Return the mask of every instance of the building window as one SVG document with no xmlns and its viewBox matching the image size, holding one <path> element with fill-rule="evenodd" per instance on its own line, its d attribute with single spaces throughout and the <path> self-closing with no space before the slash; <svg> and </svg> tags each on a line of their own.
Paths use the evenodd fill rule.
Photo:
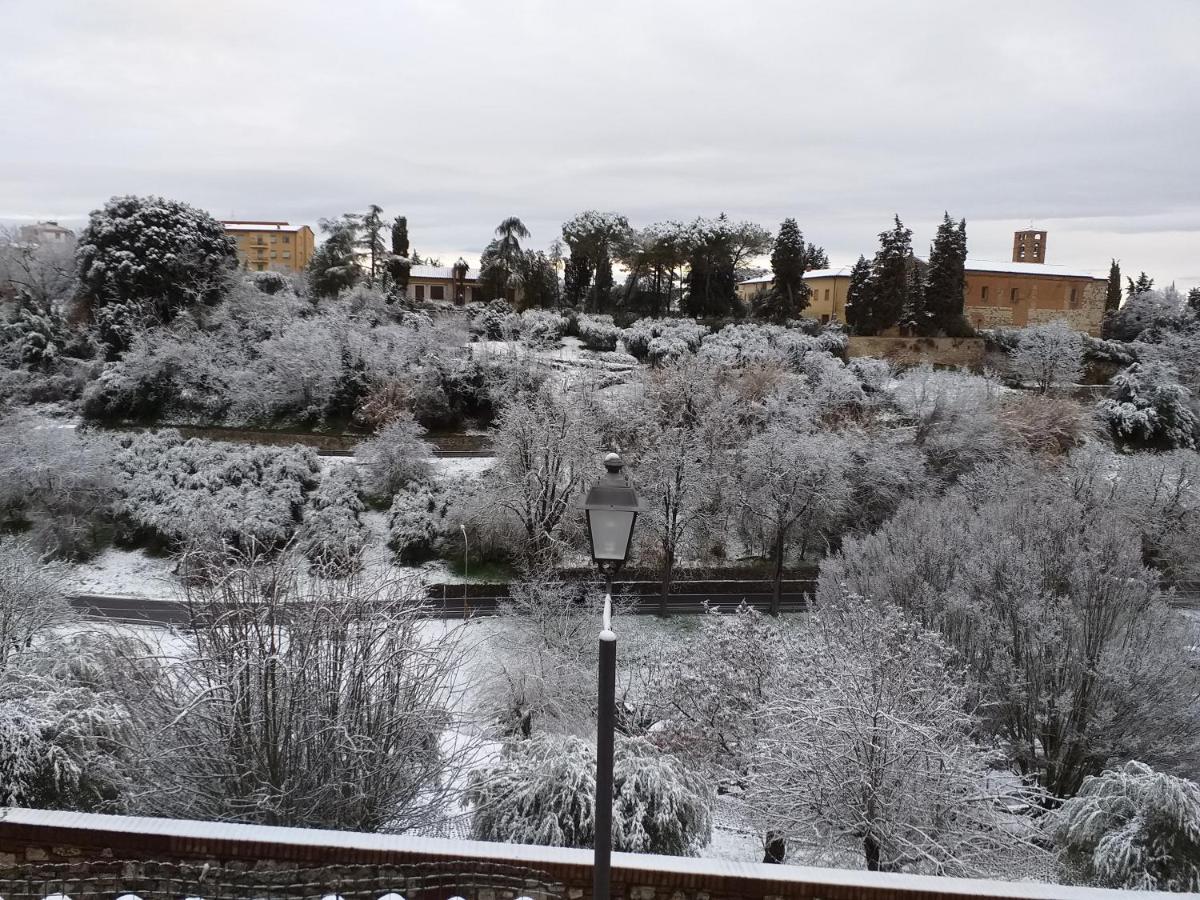
<svg viewBox="0 0 1200 900">
<path fill-rule="evenodd" d="M 430 300 L 445 300 L 445 293 L 444 286 L 440 285 L 430 285 Z"/>
<path fill-rule="evenodd" d="M 270 240 L 271 244 L 277 243 L 278 239 L 277 235 L 271 235 Z"/>
<path fill-rule="evenodd" d="M 830 299 L 830 289 L 825 289 L 824 292 L 824 299 L 827 303 Z"/>
<path fill-rule="evenodd" d="M 1071 308 L 1075 308 L 1077 305 L 1077 288 L 1073 287 L 1070 290 L 1069 304 Z"/>
<path fill-rule="evenodd" d="M 482 293 L 480 288 L 474 286 L 470 288 L 470 296 L 472 302 L 482 302 Z"/>
<path fill-rule="evenodd" d="M 270 255 L 271 258 L 273 259 L 277 258 L 278 255 L 276 251 L 272 251 Z"/>
<path fill-rule="evenodd" d="M 416 300 L 425 300 L 425 286 L 421 284 L 414 285 L 414 296 Z"/>
<path fill-rule="evenodd" d="M 288 244 L 290 243 L 290 235 L 283 235 L 283 243 Z"/>
<path fill-rule="evenodd" d="M 1010 294 L 1010 300 L 1011 304 L 1015 305 L 1019 302 L 1018 289 L 1016 288 L 1012 288 Z"/>
<path fill-rule="evenodd" d="M 282 253 L 282 257 L 286 259 L 290 258 L 291 254 L 290 255 L 290 251 L 283 251 Z"/>
<path fill-rule="evenodd" d="M 981 288 L 981 301 L 985 303 L 988 299 L 989 293 L 989 289 L 987 285 L 983 285 Z"/>
</svg>

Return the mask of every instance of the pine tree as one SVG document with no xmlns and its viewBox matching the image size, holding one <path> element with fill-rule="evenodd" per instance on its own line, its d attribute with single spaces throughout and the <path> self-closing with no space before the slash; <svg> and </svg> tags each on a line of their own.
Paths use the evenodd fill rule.
<svg viewBox="0 0 1200 900">
<path fill-rule="evenodd" d="M 385 275 L 383 264 L 387 251 L 382 237 L 384 225 L 381 215 L 383 211 L 381 207 L 372 203 L 361 220 L 361 235 L 358 241 L 358 246 L 365 251 L 368 258 L 366 281 L 367 286 L 374 286 L 376 279 Z"/>
<path fill-rule="evenodd" d="M 1105 301 L 1105 313 L 1115 312 L 1120 308 L 1122 298 L 1121 283 L 1121 276 L 1119 262 L 1114 258 L 1111 262 Z"/>
<path fill-rule="evenodd" d="M 1195 287 L 1190 289 L 1187 298 L 1187 304 L 1195 313 L 1200 314 L 1200 287 Z"/>
<path fill-rule="evenodd" d="M 957 224 L 945 212 L 943 221 L 939 226 L 930 250 L 924 300 L 926 319 L 923 327 L 919 328 L 919 333 L 933 335 L 954 330 L 962 318 L 965 293 L 965 265 L 967 246 L 965 218 Z"/>
<path fill-rule="evenodd" d="M 728 315 L 737 306 L 735 265 L 730 240 L 731 235 L 723 216 L 714 222 L 699 222 L 696 227 L 689 259 L 688 289 L 684 304 L 685 312 L 695 317 Z"/>
<path fill-rule="evenodd" d="M 1139 275 L 1136 281 L 1131 278 L 1127 278 L 1127 296 L 1132 297 L 1149 291 L 1153 289 L 1154 279 L 1149 277 L 1143 270 Z"/>
<path fill-rule="evenodd" d="M 794 218 L 787 218 L 781 224 L 771 257 L 771 264 L 774 278 L 773 285 L 756 299 L 755 313 L 780 323 L 799 316 L 809 304 L 811 290 L 803 280 L 806 261 L 806 244 Z"/>
<path fill-rule="evenodd" d="M 872 263 L 871 290 L 866 307 L 858 310 L 858 330 L 864 334 L 877 334 L 899 323 L 907 307 L 910 283 L 911 231 L 903 226 L 897 214 L 893 228 L 880 234 L 880 247 Z"/>
<path fill-rule="evenodd" d="M 338 220 L 321 220 L 320 225 L 322 231 L 327 235 L 325 240 L 315 251 L 307 268 L 313 293 L 318 297 L 336 297 L 343 289 L 355 286 L 360 276 L 355 250 L 358 245 L 359 218 L 352 214 L 345 214 Z"/>
<path fill-rule="evenodd" d="M 852 268 L 847 293 L 845 311 L 847 323 L 856 334 L 866 333 L 863 329 L 872 305 L 871 263 L 861 255 Z"/>
<path fill-rule="evenodd" d="M 804 253 L 804 271 L 806 272 L 829 268 L 829 262 L 827 254 L 824 248 L 810 242 L 805 246 Z"/>
<path fill-rule="evenodd" d="M 902 325 L 917 334 L 924 335 L 933 333 L 929 314 L 925 304 L 925 286 L 928 266 L 910 254 L 907 265 L 906 293 L 904 306 L 900 321 Z"/>
</svg>

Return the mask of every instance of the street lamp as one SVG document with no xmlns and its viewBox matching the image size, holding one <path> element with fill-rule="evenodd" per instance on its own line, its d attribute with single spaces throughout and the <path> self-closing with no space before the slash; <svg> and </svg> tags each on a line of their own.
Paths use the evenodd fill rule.
<svg viewBox="0 0 1200 900">
<path fill-rule="evenodd" d="M 611 594 L 613 577 L 627 559 L 641 501 L 626 476 L 622 474 L 623 462 L 617 453 L 608 453 L 604 459 L 606 474 L 588 490 L 583 506 L 587 521 L 592 556 L 606 580 L 602 624 L 599 640 L 597 750 L 593 900 L 608 900 L 610 893 L 616 653 L 616 636 L 611 627 Z"/>
</svg>

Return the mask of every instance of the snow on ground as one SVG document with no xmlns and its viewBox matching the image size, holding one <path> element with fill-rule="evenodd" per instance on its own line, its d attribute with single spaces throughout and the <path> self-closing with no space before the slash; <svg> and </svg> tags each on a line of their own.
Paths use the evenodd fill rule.
<svg viewBox="0 0 1200 900">
<path fill-rule="evenodd" d="M 458 479 L 466 477 L 472 477 L 480 475 L 495 464 L 495 457 L 470 457 L 448 458 L 443 457 L 430 460 L 431 468 L 437 476 L 447 479 Z"/>
<path fill-rule="evenodd" d="M 124 550 L 109 548 L 89 562 L 77 564 L 68 568 L 65 586 L 69 593 L 87 593 L 164 600 L 183 599 L 179 580 L 174 574 L 174 561 L 166 557 L 151 556 L 139 550 Z"/>
</svg>

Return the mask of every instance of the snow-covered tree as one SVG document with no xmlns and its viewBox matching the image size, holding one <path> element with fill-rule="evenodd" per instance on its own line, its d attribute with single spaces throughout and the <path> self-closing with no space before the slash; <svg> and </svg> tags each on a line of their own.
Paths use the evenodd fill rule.
<svg viewBox="0 0 1200 900">
<path fill-rule="evenodd" d="M 1086 779 L 1078 793 L 1055 812 L 1053 831 L 1068 873 L 1088 883 L 1119 889 L 1188 892 L 1200 891 L 1200 784 L 1156 771 L 1141 762 L 1131 761 L 1123 766 Z"/>
<path fill-rule="evenodd" d="M 1110 265 L 1110 270 L 1106 289 L 1105 310 L 1106 315 L 1116 312 L 1120 307 L 1122 298 L 1121 283 L 1121 275 L 1119 263 L 1114 257 Z"/>
<path fill-rule="evenodd" d="M 587 409 L 589 399 L 577 389 L 560 390 L 545 386 L 513 395 L 497 416 L 494 444 L 497 464 L 485 475 L 485 492 L 496 514 L 514 518 L 524 537 L 516 553 L 527 562 L 555 555 L 562 544 L 564 525 L 578 526 L 578 522 L 568 520 L 584 484 L 596 476 L 598 446 Z"/>
<path fill-rule="evenodd" d="M 851 270 L 845 305 L 846 324 L 857 334 L 867 334 L 873 325 L 873 283 L 871 279 L 871 263 L 861 255 Z"/>
<path fill-rule="evenodd" d="M 785 673 L 793 660 L 779 623 L 743 603 L 733 612 L 708 611 L 695 631 L 666 647 L 661 668 L 648 693 L 657 719 L 652 739 L 733 790 L 746 787 L 748 775 L 758 766 L 764 708 L 776 698 Z"/>
<path fill-rule="evenodd" d="M 665 615 L 675 566 L 685 549 L 704 533 L 704 525 L 720 515 L 719 500 L 727 453 L 735 446 L 741 430 L 738 426 L 740 412 L 714 367 L 692 361 L 665 366 L 646 375 L 633 438 L 638 449 L 634 471 L 637 487 L 645 503 L 639 530 L 642 540 L 650 536 L 660 564 L 660 615 Z"/>
<path fill-rule="evenodd" d="M 384 426 L 371 439 L 360 444 L 355 451 L 355 457 L 363 470 L 365 489 L 370 496 L 386 502 L 398 491 L 412 482 L 428 479 L 430 472 L 429 459 L 433 456 L 431 447 L 423 438 L 426 430 L 406 411 Z"/>
<path fill-rule="evenodd" d="M 77 635 L 29 652 L 0 677 L 0 805 L 93 812 L 126 812 L 141 775 L 141 760 L 137 748 L 139 730 L 124 699 L 107 684 L 119 662 L 87 635 Z"/>
<path fill-rule="evenodd" d="M 1045 393 L 1054 387 L 1075 384 L 1082 374 L 1083 339 L 1081 334 L 1061 319 L 1045 324 L 1028 326 L 1021 331 L 1017 347 L 1012 359 L 1013 368 L 1019 377 L 1034 384 L 1040 393 Z"/>
<path fill-rule="evenodd" d="M 1117 511 L 1096 499 L 1075 481 L 1025 466 L 978 469 L 942 498 L 910 500 L 874 535 L 845 539 L 841 553 L 822 562 L 817 604 L 837 603 L 844 589 L 875 603 L 897 603 L 926 627 L 939 631 L 967 668 L 986 730 L 1002 740 L 1017 771 L 1059 798 L 1075 794 L 1084 778 L 1121 759 L 1140 758 L 1168 767 L 1193 758 L 1200 735 L 1200 672 L 1189 667 L 1187 645 L 1196 643 L 1186 620 L 1165 605 L 1156 573 L 1143 566 L 1142 549 Z"/>
<path fill-rule="evenodd" d="M 740 243 L 738 229 L 723 214 L 715 220 L 698 219 L 690 228 L 687 285 L 687 293 L 683 301 L 683 309 L 690 315 L 697 317 L 724 316 L 739 308 L 736 292 L 736 272 L 735 251 Z"/>
<path fill-rule="evenodd" d="M 34 309 L 42 313 L 64 313 L 77 288 L 74 242 L 55 242 L 36 243 L 23 239 L 19 229 L 0 227 L 0 286 L 5 286 L 13 293 L 25 295 Z"/>
<path fill-rule="evenodd" d="M 862 292 L 867 296 L 854 298 L 855 309 L 853 322 L 856 333 L 871 335 L 878 334 L 900 322 L 902 314 L 909 305 L 910 289 L 910 270 L 912 265 L 911 230 L 904 227 L 897 215 L 892 228 L 879 234 L 880 246 L 873 260 L 869 291 Z"/>
<path fill-rule="evenodd" d="M 972 741 L 976 727 L 963 677 L 952 665 L 953 652 L 937 634 L 924 630 L 894 605 L 868 602 L 859 596 L 827 596 L 792 655 L 793 668 L 768 702 L 751 805 L 764 825 L 794 841 L 858 850 L 867 869 L 965 875 L 998 870 L 1015 852 L 1034 853 L 1031 828 L 1001 810 L 1027 803 L 1030 796 L 1005 778 L 990 774 L 990 755 Z"/>
<path fill-rule="evenodd" d="M 956 225 L 946 212 L 930 248 L 929 260 L 924 289 L 924 307 L 926 316 L 919 329 L 922 334 L 935 334 L 957 331 L 961 326 L 965 296 L 965 263 L 967 252 L 966 223 L 962 218 Z"/>
<path fill-rule="evenodd" d="M 612 283 L 612 257 L 628 239 L 630 229 L 626 217 L 617 213 L 588 210 L 565 222 L 562 229 L 563 240 L 570 252 L 565 271 L 565 300 L 568 305 L 584 309 L 589 312 L 603 312 L 608 308 Z"/>
<path fill-rule="evenodd" d="M 78 280 L 94 317 L 109 305 L 140 305 L 154 321 L 168 322 L 183 308 L 214 302 L 227 287 L 236 259 L 235 245 L 220 223 L 204 212 L 188 205 L 158 197 L 115 196 L 103 208 L 92 212 L 79 240 L 76 252 Z M 109 343 L 112 350 L 121 351 L 125 346 Z"/>
<path fill-rule="evenodd" d="M 493 766 L 473 773 L 466 797 L 473 808 L 472 832 L 475 839 L 585 848 L 595 845 L 595 751 L 591 743 L 576 737 L 541 735 L 506 745 L 504 756 Z M 618 851 L 694 856 L 711 838 L 713 791 L 703 778 L 673 756 L 662 753 L 643 738 L 617 738 L 614 755 L 613 848 Z"/>
<path fill-rule="evenodd" d="M 738 512 L 744 533 L 771 561 L 772 595 L 771 610 L 774 615 L 779 613 L 784 566 L 790 549 L 797 548 L 801 557 L 819 543 L 825 530 L 837 521 L 850 492 L 846 476 L 849 461 L 848 447 L 839 435 L 817 431 L 803 425 L 794 427 L 782 421 L 774 421 L 739 451 L 735 477 Z"/>
<path fill-rule="evenodd" d="M 1152 339 L 1155 334 L 1192 330 L 1197 327 L 1197 316 L 1183 301 L 1182 297 L 1165 292 L 1146 289 L 1130 296 L 1119 309 L 1105 319 L 1105 337 L 1113 340 L 1128 341 Z"/>
<path fill-rule="evenodd" d="M 370 204 L 367 211 L 361 218 L 361 231 L 357 246 L 366 258 L 365 265 L 365 283 L 372 288 L 378 280 L 385 277 L 384 261 L 387 255 L 387 250 L 383 235 L 385 226 L 382 216 L 383 209 L 376 204 Z"/>
<path fill-rule="evenodd" d="M 771 257 L 771 265 L 774 279 L 771 287 L 757 298 L 754 305 L 756 315 L 782 324 L 790 319 L 798 318 L 808 306 L 811 290 L 804 282 L 803 278 L 806 268 L 806 244 L 794 218 L 787 218 L 781 223 Z"/>
<path fill-rule="evenodd" d="M 1160 449 L 1195 448 L 1200 437 L 1200 415 L 1195 398 L 1189 390 L 1178 382 L 1178 376 L 1169 365 L 1157 362 L 1133 364 L 1111 379 L 1110 396 L 1098 402 L 1097 413 L 1118 441 L 1129 445 Z"/>
<path fill-rule="evenodd" d="M 345 214 L 339 219 L 322 219 L 319 224 L 326 237 L 313 253 L 308 266 L 308 271 L 312 292 L 317 297 L 335 298 L 342 290 L 352 287 L 358 282 L 361 275 L 356 252 L 359 242 L 360 219 L 355 214 Z"/>
<path fill-rule="evenodd" d="M 0 676 L 8 668 L 10 661 L 32 646 L 35 640 L 67 621 L 69 612 L 62 585 L 64 573 L 60 567 L 42 561 L 27 543 L 9 539 L 0 542 Z"/>
<path fill-rule="evenodd" d="M 146 812 L 210 820 L 371 831 L 408 829 L 437 821 L 472 749 L 466 732 L 456 728 L 454 672 L 462 663 L 458 628 L 435 632 L 423 627 L 422 589 L 382 573 L 363 573 L 334 581 L 301 578 L 306 562 L 294 553 L 270 557 L 237 554 L 229 558 L 211 582 L 189 588 L 188 605 L 196 626 L 187 650 L 163 661 L 159 673 L 147 686 L 136 710 L 150 726 L 144 753 L 152 784 L 142 804 Z"/>
</svg>

